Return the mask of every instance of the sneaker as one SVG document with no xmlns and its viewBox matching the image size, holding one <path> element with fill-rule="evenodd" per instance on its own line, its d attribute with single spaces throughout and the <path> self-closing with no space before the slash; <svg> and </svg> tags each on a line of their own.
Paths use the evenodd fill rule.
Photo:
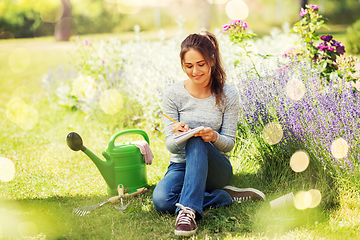
<svg viewBox="0 0 360 240">
<path fill-rule="evenodd" d="M 176 206 L 179 206 L 181 209 L 178 214 L 175 225 L 175 235 L 180 236 L 190 236 L 196 233 L 197 227 L 195 220 L 195 211 L 192 209 L 184 206 L 176 202 Z"/>
<path fill-rule="evenodd" d="M 251 188 L 244 188 L 242 189 L 231 186 L 226 186 L 222 189 L 224 190 L 231 196 L 233 200 L 239 203 L 243 202 L 241 201 L 252 200 L 265 200 L 266 198 L 264 193 L 263 193 L 259 190 Z"/>
</svg>

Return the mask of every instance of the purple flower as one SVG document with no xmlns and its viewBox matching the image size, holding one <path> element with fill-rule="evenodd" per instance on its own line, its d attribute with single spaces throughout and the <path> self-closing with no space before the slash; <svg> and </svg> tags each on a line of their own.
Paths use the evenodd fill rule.
<svg viewBox="0 0 360 240">
<path fill-rule="evenodd" d="M 326 35 L 325 37 L 325 35 L 321 37 L 321 41 L 322 40 L 326 42 L 330 42 L 333 38 L 333 36 L 331 35 Z"/>
<path fill-rule="evenodd" d="M 346 52 L 345 49 L 344 45 L 343 44 L 339 42 L 338 46 L 336 47 L 336 51 L 341 55 L 342 55 Z"/>
<path fill-rule="evenodd" d="M 225 33 L 228 29 L 229 31 L 230 25 L 229 24 L 225 24 L 222 28 L 222 29 Z"/>
<path fill-rule="evenodd" d="M 310 4 L 310 7 L 314 10 L 318 10 L 320 8 L 316 5 Z"/>
<path fill-rule="evenodd" d="M 300 13 L 300 17 L 301 15 L 302 17 L 307 14 L 307 11 L 305 9 L 301 9 Z"/>
</svg>

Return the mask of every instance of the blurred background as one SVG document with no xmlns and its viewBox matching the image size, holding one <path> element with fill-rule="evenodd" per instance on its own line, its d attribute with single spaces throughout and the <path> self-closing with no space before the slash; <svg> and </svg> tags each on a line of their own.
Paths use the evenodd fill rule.
<svg viewBox="0 0 360 240">
<path fill-rule="evenodd" d="M 135 24 L 143 31 L 147 32 L 163 30 L 169 35 L 181 28 L 190 32 L 206 29 L 211 31 L 222 26 L 234 17 L 247 21 L 251 30 L 260 35 L 268 34 L 272 27 L 280 27 L 285 21 L 291 25 L 300 20 L 299 11 L 305 3 L 318 5 L 322 15 L 329 20 L 325 23 L 331 26 L 332 32 L 345 32 L 347 27 L 360 18 L 360 0 L 230 0 L 104 0 L 0 0 L 0 38 L 30 38 L 46 36 L 54 36 L 59 41 L 67 41 L 71 36 L 102 33 L 121 34 L 133 32 Z"/>
</svg>

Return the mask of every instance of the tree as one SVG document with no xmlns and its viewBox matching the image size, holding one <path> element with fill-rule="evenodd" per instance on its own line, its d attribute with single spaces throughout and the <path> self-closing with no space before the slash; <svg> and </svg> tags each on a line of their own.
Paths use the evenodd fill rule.
<svg viewBox="0 0 360 240">
<path fill-rule="evenodd" d="M 54 33 L 56 40 L 61 41 L 68 41 L 72 34 L 72 32 L 74 28 L 73 23 L 74 25 L 74 21 L 72 19 L 72 15 L 71 11 L 72 7 L 71 8 L 70 0 L 61 0 L 63 7 L 64 10 L 61 18 L 56 25 L 55 29 L 55 33 Z"/>
<path fill-rule="evenodd" d="M 300 0 L 301 4 L 301 8 L 305 9 L 305 5 L 309 4 L 308 3 L 308 0 Z"/>
</svg>

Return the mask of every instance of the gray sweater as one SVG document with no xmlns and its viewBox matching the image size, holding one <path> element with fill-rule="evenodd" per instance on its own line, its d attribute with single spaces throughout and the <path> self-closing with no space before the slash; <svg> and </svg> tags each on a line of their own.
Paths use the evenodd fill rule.
<svg viewBox="0 0 360 240">
<path fill-rule="evenodd" d="M 163 112 L 177 122 L 182 122 L 188 125 L 191 129 L 200 126 L 208 127 L 217 132 L 217 139 L 213 144 L 220 153 L 226 156 L 225 153 L 231 151 L 234 146 L 239 112 L 239 97 L 238 93 L 234 88 L 227 84 L 224 85 L 224 90 L 226 101 L 221 110 L 217 105 L 215 108 L 216 99 L 214 95 L 212 95 L 204 99 L 199 99 L 194 97 L 188 93 L 184 86 L 184 80 L 174 84 L 164 91 L 163 100 Z M 178 163 L 186 161 L 185 153 L 185 149 L 179 149 L 174 139 L 174 134 L 172 131 L 174 123 L 170 120 L 164 117 L 165 129 L 165 141 L 167 149 L 171 152 L 170 161 Z"/>
</svg>

